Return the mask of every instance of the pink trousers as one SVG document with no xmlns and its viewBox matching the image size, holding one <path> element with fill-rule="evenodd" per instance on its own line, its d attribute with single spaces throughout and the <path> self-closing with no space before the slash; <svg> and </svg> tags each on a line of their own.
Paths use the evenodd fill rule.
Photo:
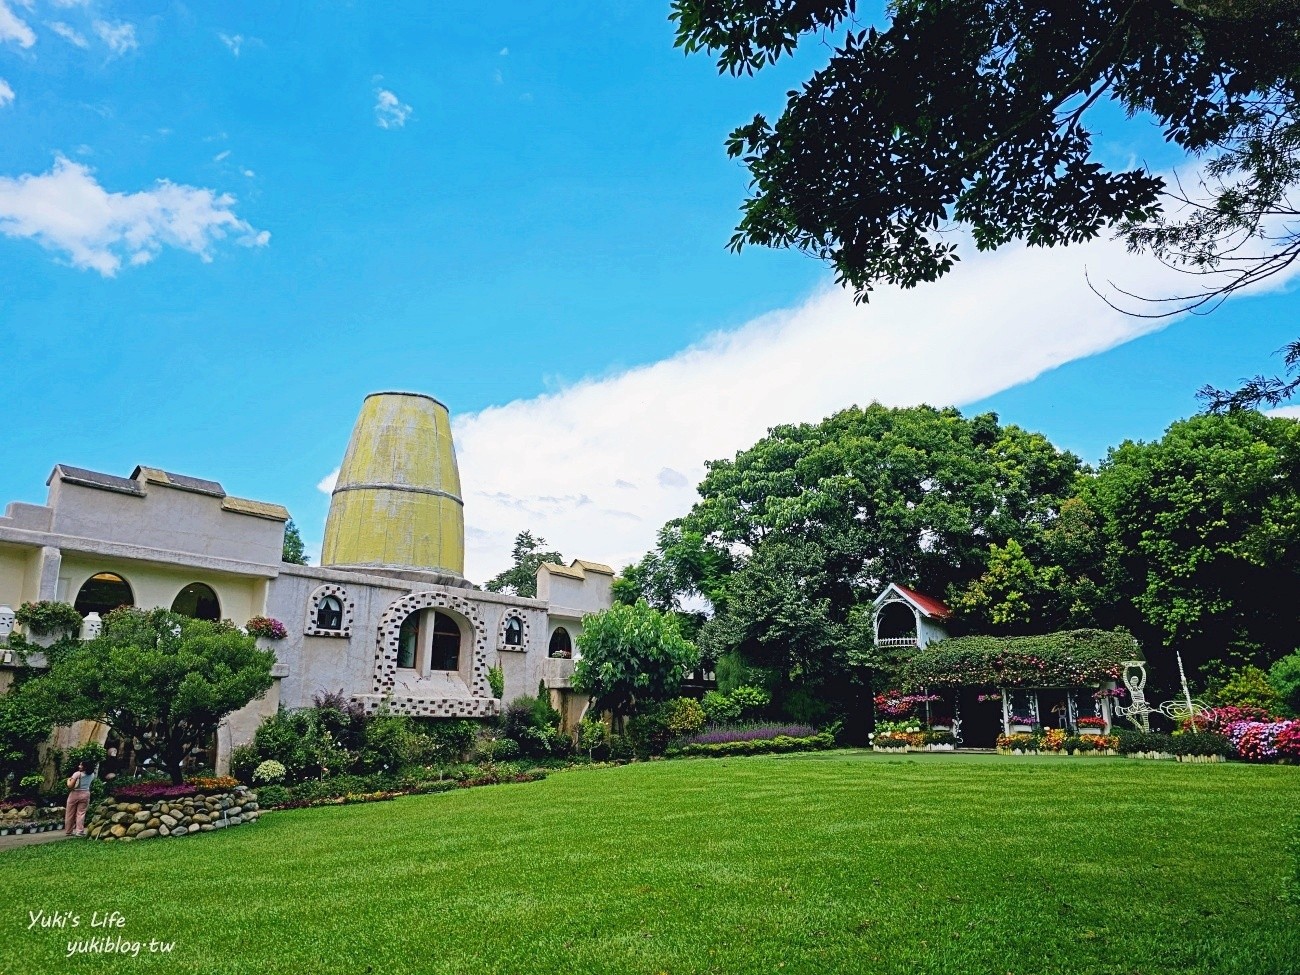
<svg viewBox="0 0 1300 975">
<path fill-rule="evenodd" d="M 70 836 L 84 832 L 84 824 L 89 802 L 89 792 L 79 791 L 69 793 L 65 813 L 65 834 Z"/>
</svg>

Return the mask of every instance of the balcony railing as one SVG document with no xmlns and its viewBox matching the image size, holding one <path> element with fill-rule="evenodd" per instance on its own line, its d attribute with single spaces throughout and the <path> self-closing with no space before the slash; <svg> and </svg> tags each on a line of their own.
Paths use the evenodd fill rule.
<svg viewBox="0 0 1300 975">
<path fill-rule="evenodd" d="M 880 648 L 918 647 L 917 636 L 907 636 L 901 637 L 877 639 L 875 645 Z"/>
</svg>

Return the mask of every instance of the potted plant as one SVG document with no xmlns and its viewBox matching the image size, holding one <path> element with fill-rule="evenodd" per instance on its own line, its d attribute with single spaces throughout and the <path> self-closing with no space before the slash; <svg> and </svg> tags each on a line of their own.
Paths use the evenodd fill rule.
<svg viewBox="0 0 1300 975">
<path fill-rule="evenodd" d="M 933 726 L 931 730 L 925 734 L 925 746 L 927 751 L 954 751 L 956 744 L 956 739 L 949 728 L 941 729 L 937 726 Z"/>
<path fill-rule="evenodd" d="M 1011 714 L 1009 720 L 1012 734 L 1032 734 L 1038 724 L 1038 720 L 1035 716 L 1029 715 L 1021 715 Z"/>
<path fill-rule="evenodd" d="M 1076 722 L 1079 736 L 1099 736 L 1103 734 L 1105 730 L 1106 723 L 1104 719 L 1100 717 L 1081 717 Z"/>
</svg>

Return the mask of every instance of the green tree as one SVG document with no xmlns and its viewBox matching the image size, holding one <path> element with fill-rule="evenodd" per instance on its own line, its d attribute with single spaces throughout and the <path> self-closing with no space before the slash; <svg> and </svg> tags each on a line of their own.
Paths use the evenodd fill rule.
<svg viewBox="0 0 1300 975">
<path fill-rule="evenodd" d="M 484 583 L 486 589 L 495 592 L 508 592 L 523 597 L 531 598 L 536 596 L 536 576 L 541 563 L 563 565 L 565 559 L 559 552 L 542 550 L 547 543 L 545 539 L 533 536 L 530 531 L 525 530 L 517 535 L 512 552 L 513 566 Z"/>
<path fill-rule="evenodd" d="M 282 552 L 282 561 L 291 564 L 306 565 L 309 561 L 305 554 L 305 547 L 299 529 L 291 518 L 285 525 Z"/>
<path fill-rule="evenodd" d="M 131 742 L 140 755 L 157 758 L 176 783 L 182 782 L 182 762 L 194 747 L 206 746 L 222 718 L 264 694 L 271 687 L 274 652 L 257 648 L 256 641 L 229 624 L 197 620 L 162 610 L 119 609 L 105 616 L 103 635 L 93 640 L 76 644 L 50 663 L 48 673 L 32 682 L 31 692 L 39 695 L 44 711 L 61 723 L 84 719 L 103 720 L 120 737 Z"/>
<path fill-rule="evenodd" d="M 1210 287 L 1205 297 L 1225 294 L 1286 267 L 1300 255 L 1300 232 L 1293 223 L 1265 237 L 1265 256 L 1252 260 L 1239 246 L 1274 220 L 1297 216 L 1287 194 L 1300 179 L 1300 21 L 1295 0 L 1079 0 L 1069 3 L 1024 3 L 1017 0 L 898 0 L 888 6 L 885 25 L 861 29 L 856 0 L 673 0 L 678 45 L 688 52 L 708 51 L 724 73 L 751 73 L 793 52 L 805 37 L 832 48 L 828 63 L 789 95 L 784 112 L 774 124 L 761 115 L 732 133 L 726 147 L 750 169 L 753 190 L 732 243 L 799 248 L 833 263 L 839 278 L 865 295 L 879 280 L 910 287 L 943 276 L 958 259 L 952 226 L 968 227 L 976 247 L 986 251 L 1016 240 L 1046 247 L 1091 239 L 1110 228 L 1122 228 L 1131 246 L 1193 271 L 1228 270 L 1230 284 Z M 1202 203 L 1179 216 L 1161 215 L 1162 198 L 1183 196 L 1143 169 L 1111 171 L 1094 152 L 1095 105 L 1104 99 L 1153 122 L 1167 141 L 1206 165 Z"/>
<path fill-rule="evenodd" d="M 1300 715 L 1300 650 L 1279 658 L 1269 669 L 1268 680 L 1281 699 L 1294 714 Z"/>
<path fill-rule="evenodd" d="M 572 678 L 574 690 L 591 695 L 596 712 L 610 711 L 617 726 L 635 709 L 674 697 L 686 675 L 699 664 L 699 651 L 681 636 L 674 618 L 650 607 L 643 599 L 632 605 L 615 605 L 603 612 L 585 617 L 577 645 L 580 652 Z"/>
<path fill-rule="evenodd" d="M 1240 410 L 1229 414 L 1199 416 L 1172 424 L 1160 440 L 1148 443 L 1128 441 L 1113 449 L 1081 493 L 1090 507 L 1101 515 L 1110 558 L 1139 620 L 1133 629 L 1144 641 L 1179 649 L 1187 663 L 1198 668 L 1212 660 L 1265 666 L 1294 648 L 1300 608 L 1293 594 L 1300 589 L 1300 422 Z"/>
</svg>

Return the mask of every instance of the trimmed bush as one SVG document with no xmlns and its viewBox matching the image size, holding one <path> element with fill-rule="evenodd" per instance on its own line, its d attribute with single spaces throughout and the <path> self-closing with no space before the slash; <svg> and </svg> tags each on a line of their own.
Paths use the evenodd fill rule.
<svg viewBox="0 0 1300 975">
<path fill-rule="evenodd" d="M 714 743 L 697 743 L 685 744 L 671 753 L 689 757 L 724 757 L 823 750 L 835 747 L 834 736 L 829 733 L 822 733 L 804 737 L 781 735 L 770 738 L 733 740 Z"/>
</svg>

